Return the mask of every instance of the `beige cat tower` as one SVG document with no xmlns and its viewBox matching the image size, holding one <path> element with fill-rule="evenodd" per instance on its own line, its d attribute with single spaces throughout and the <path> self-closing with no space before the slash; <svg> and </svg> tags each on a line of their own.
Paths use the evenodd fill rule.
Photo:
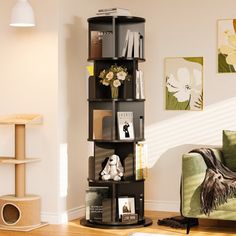
<svg viewBox="0 0 236 236">
<path fill-rule="evenodd" d="M 0 117 L 0 125 L 14 125 L 15 131 L 15 157 L 0 157 L 0 164 L 15 164 L 15 195 L 8 195 L 0 197 L 0 229 L 13 230 L 24 231 L 28 231 L 46 225 L 43 223 L 41 223 L 40 216 L 40 197 L 35 195 L 27 195 L 25 189 L 25 164 L 37 161 L 40 159 L 32 158 L 25 158 L 25 126 L 28 124 L 42 124 L 42 116 L 33 114 L 29 114 L 25 115 L 15 115 Z"/>
</svg>

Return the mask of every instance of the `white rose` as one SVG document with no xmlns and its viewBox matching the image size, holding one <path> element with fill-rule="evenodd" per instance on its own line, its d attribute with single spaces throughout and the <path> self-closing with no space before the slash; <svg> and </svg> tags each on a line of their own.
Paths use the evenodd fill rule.
<svg viewBox="0 0 236 236">
<path fill-rule="evenodd" d="M 121 71 L 117 73 L 117 78 L 120 80 L 125 80 L 127 75 L 127 73 L 123 71 Z"/>
<path fill-rule="evenodd" d="M 117 79 L 113 81 L 113 86 L 115 87 L 119 87 L 121 84 L 121 82 Z"/>
</svg>

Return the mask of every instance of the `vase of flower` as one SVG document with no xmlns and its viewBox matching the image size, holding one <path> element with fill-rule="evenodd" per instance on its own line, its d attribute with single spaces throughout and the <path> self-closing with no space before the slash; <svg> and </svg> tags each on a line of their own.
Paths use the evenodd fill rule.
<svg viewBox="0 0 236 236">
<path fill-rule="evenodd" d="M 115 86 L 110 85 L 111 93 L 111 98 L 113 99 L 117 99 L 119 95 L 119 88 L 117 87 L 113 87 Z"/>
<path fill-rule="evenodd" d="M 117 99 L 119 94 L 119 88 L 121 85 L 125 80 L 129 80 L 129 76 L 126 68 L 122 66 L 118 66 L 115 64 L 116 65 L 112 65 L 109 69 L 105 69 L 100 72 L 99 78 L 101 79 L 100 82 L 105 86 L 110 86 L 111 94 L 111 98 L 113 99 Z"/>
</svg>

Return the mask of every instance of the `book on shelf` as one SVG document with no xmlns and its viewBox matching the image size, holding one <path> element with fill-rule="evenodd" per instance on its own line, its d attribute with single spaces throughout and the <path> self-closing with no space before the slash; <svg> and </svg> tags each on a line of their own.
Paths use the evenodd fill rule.
<svg viewBox="0 0 236 236">
<path fill-rule="evenodd" d="M 139 70 L 136 70 L 136 80 L 135 78 L 136 86 L 136 91 L 135 95 L 137 95 L 135 97 L 137 98 L 135 99 L 140 99 L 140 81 Z"/>
<path fill-rule="evenodd" d="M 123 162 L 124 164 L 124 177 L 123 175 L 124 180 L 128 180 L 133 179 L 135 175 L 134 172 L 134 155 L 132 154 L 130 154 L 126 157 L 125 158 Z"/>
<path fill-rule="evenodd" d="M 124 45 L 122 50 L 121 57 L 125 57 L 127 52 L 129 37 L 130 31 L 129 28 L 126 32 L 125 40 L 124 41 Z"/>
<path fill-rule="evenodd" d="M 98 12 L 107 12 L 119 10 L 127 10 L 127 11 L 129 10 L 125 8 L 111 7 L 113 8 L 109 8 L 99 9 Z"/>
<path fill-rule="evenodd" d="M 136 99 L 145 99 L 144 89 L 144 85 L 143 72 L 142 70 L 136 70 L 136 97 L 135 95 Z"/>
<path fill-rule="evenodd" d="M 134 39 L 134 57 L 136 58 L 140 57 L 140 48 L 139 50 L 140 44 L 140 40 L 139 42 L 140 38 L 140 33 L 138 32 L 133 32 L 134 36 L 133 35 Z"/>
<path fill-rule="evenodd" d="M 108 31 L 107 32 L 103 32 L 102 41 L 102 57 L 113 57 L 113 36 L 112 32 Z"/>
<path fill-rule="evenodd" d="M 133 116 L 133 112 L 123 111 L 124 112 L 120 111 L 121 112 L 117 112 L 118 129 L 119 133 L 119 139 L 122 140 L 129 140 L 134 139 L 134 133 Z"/>
<path fill-rule="evenodd" d="M 141 70 L 139 70 L 139 75 L 140 89 L 140 99 L 145 99 L 144 88 L 144 84 L 143 71 Z"/>
<path fill-rule="evenodd" d="M 100 110 L 96 109 L 94 110 L 93 111 L 93 139 L 111 139 L 112 127 L 112 110 Z"/>
<path fill-rule="evenodd" d="M 113 56 L 113 36 L 112 31 L 91 31 L 90 34 L 90 57 L 92 58 L 111 57 Z"/>
<path fill-rule="evenodd" d="M 102 57 L 102 38 L 103 32 L 99 31 L 91 31 L 90 34 L 90 57 L 93 58 L 98 58 Z"/>
<path fill-rule="evenodd" d="M 86 205 L 86 220 L 98 222 L 102 222 L 103 220 L 103 215 L 105 215 L 104 203 L 107 198 L 108 200 L 109 194 L 109 187 L 89 187 L 86 191 L 86 197 L 85 201 Z M 109 210 L 111 209 L 107 209 L 105 210 Z"/>
<path fill-rule="evenodd" d="M 99 9 L 96 14 L 98 16 L 110 16 L 108 15 L 117 16 L 131 16 L 131 14 L 129 10 L 128 9 L 120 8 L 109 8 L 105 9 Z"/>
<path fill-rule="evenodd" d="M 143 49 L 144 44 L 143 40 L 144 42 L 144 38 L 143 35 L 140 34 L 139 37 L 139 58 L 144 58 L 144 49 L 143 51 L 144 47 Z"/>
<path fill-rule="evenodd" d="M 121 56 L 123 57 L 127 56 L 125 57 L 132 58 L 130 57 L 139 58 L 143 58 L 143 38 L 140 32 L 132 31 L 131 31 L 128 29 L 126 33 L 126 35 L 123 46 L 122 51 L 122 52 Z"/>
<path fill-rule="evenodd" d="M 135 179 L 137 180 L 141 180 L 146 178 L 147 176 L 147 147 L 145 143 L 141 142 L 140 142 L 136 144 L 136 150 L 135 155 L 136 153 L 135 160 Z"/>
<path fill-rule="evenodd" d="M 130 58 L 133 56 L 134 39 L 134 35 L 132 31 L 130 31 L 128 37 L 127 52 L 127 57 Z"/>
</svg>

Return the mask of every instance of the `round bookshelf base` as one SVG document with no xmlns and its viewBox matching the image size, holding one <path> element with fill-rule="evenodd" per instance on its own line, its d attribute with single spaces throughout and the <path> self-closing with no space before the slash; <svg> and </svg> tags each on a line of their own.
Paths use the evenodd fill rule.
<svg viewBox="0 0 236 236">
<path fill-rule="evenodd" d="M 80 224 L 84 226 L 95 228 L 99 228 L 108 229 L 110 228 L 115 229 L 122 229 L 135 228 L 144 227 L 152 225 L 153 222 L 152 221 L 150 218 L 146 218 L 142 221 L 139 222 L 135 224 L 129 224 L 120 222 L 108 223 L 99 223 L 91 222 L 87 220 L 84 218 L 83 217 L 80 221 Z"/>
</svg>

